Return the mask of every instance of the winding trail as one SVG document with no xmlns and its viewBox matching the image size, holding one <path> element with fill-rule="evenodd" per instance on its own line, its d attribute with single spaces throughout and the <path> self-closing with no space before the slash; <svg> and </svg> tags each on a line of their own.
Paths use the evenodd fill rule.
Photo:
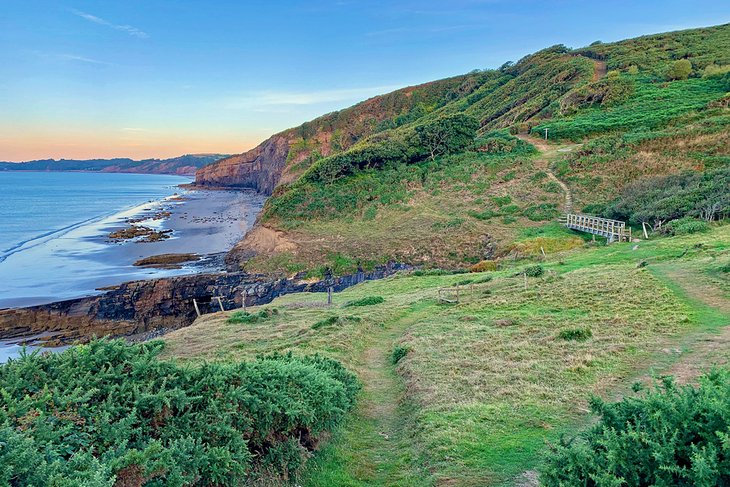
<svg viewBox="0 0 730 487">
<path fill-rule="evenodd" d="M 374 333 L 358 358 L 356 370 L 363 385 L 361 397 L 354 413 L 345 426 L 322 452 L 314 467 L 308 471 L 301 483 L 305 487 L 342 486 L 360 487 L 371 486 L 391 486 L 416 487 L 432 485 L 430 473 L 420 466 L 410 427 L 412 410 L 405 402 L 405 391 L 403 382 L 391 361 L 391 353 L 398 340 L 410 326 L 423 318 L 422 313 L 408 310 L 386 323 L 378 333 Z"/>
<path fill-rule="evenodd" d="M 552 144 L 540 138 L 524 134 L 517 134 L 516 137 L 536 147 L 540 152 L 542 157 L 535 161 L 538 168 L 544 171 L 552 181 L 556 182 L 561 188 L 564 194 L 564 213 L 571 213 L 573 206 L 573 197 L 570 189 L 567 184 L 558 178 L 551 169 L 551 165 L 555 160 L 569 152 L 578 148 L 583 144 Z"/>
</svg>

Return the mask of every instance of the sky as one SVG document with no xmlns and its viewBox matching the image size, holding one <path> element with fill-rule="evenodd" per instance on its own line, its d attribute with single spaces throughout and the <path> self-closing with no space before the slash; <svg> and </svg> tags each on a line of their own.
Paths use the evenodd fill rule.
<svg viewBox="0 0 730 487">
<path fill-rule="evenodd" d="M 210 0 L 206 1 L 170 0 L 0 0 L 0 160 L 13 161 L 47 158 L 169 157 L 190 153 L 241 153 L 274 133 L 370 97 L 402 87 L 495 66 L 557 43 L 578 48 L 597 40 L 607 42 L 641 35 L 730 22 L 730 7 L 726 0 L 634 0 L 630 1 L 510 0 L 318 0 L 298 1 Z"/>
</svg>

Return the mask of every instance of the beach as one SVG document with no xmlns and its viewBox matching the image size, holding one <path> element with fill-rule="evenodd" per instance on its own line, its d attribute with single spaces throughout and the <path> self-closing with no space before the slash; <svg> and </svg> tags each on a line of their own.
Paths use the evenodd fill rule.
<svg viewBox="0 0 730 487">
<path fill-rule="evenodd" d="M 117 285 L 127 281 L 223 270 L 223 255 L 251 228 L 266 198 L 252 191 L 216 191 L 174 188 L 174 194 L 154 201 L 148 201 L 115 213 L 75 225 L 26 244 L 5 255 L 0 264 L 0 309 L 36 305 L 100 293 L 105 287 Z M 197 254 L 199 260 L 165 268 L 134 266 L 138 260 L 162 254 Z M 132 227 L 143 227 L 165 236 L 161 240 L 147 241 L 138 238 L 126 239 L 109 238 L 112 233 Z"/>
</svg>

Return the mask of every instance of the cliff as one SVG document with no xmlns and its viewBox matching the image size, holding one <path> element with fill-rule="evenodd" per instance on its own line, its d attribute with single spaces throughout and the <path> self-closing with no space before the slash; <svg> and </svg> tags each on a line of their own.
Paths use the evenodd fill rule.
<svg viewBox="0 0 730 487">
<path fill-rule="evenodd" d="M 255 148 L 242 154 L 229 157 L 196 171 L 196 185 L 212 187 L 226 187 L 251 188 L 268 195 L 272 193 L 279 181 L 286 165 L 287 159 L 292 142 L 291 131 L 280 134 L 276 134 Z"/>
</svg>

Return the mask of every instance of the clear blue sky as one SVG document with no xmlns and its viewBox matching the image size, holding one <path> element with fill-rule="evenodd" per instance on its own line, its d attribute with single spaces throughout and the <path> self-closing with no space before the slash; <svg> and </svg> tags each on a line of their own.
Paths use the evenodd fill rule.
<svg viewBox="0 0 730 487">
<path fill-rule="evenodd" d="M 2 0 L 0 20 L 0 161 L 50 157 L 170 156 L 191 152 L 242 152 L 277 131 L 392 89 L 502 64 L 557 42 L 577 48 L 596 40 L 611 41 L 651 33 L 730 22 L 730 5 L 725 1 L 636 0 L 632 1 L 432 0 L 189 1 L 133 0 Z"/>
</svg>

